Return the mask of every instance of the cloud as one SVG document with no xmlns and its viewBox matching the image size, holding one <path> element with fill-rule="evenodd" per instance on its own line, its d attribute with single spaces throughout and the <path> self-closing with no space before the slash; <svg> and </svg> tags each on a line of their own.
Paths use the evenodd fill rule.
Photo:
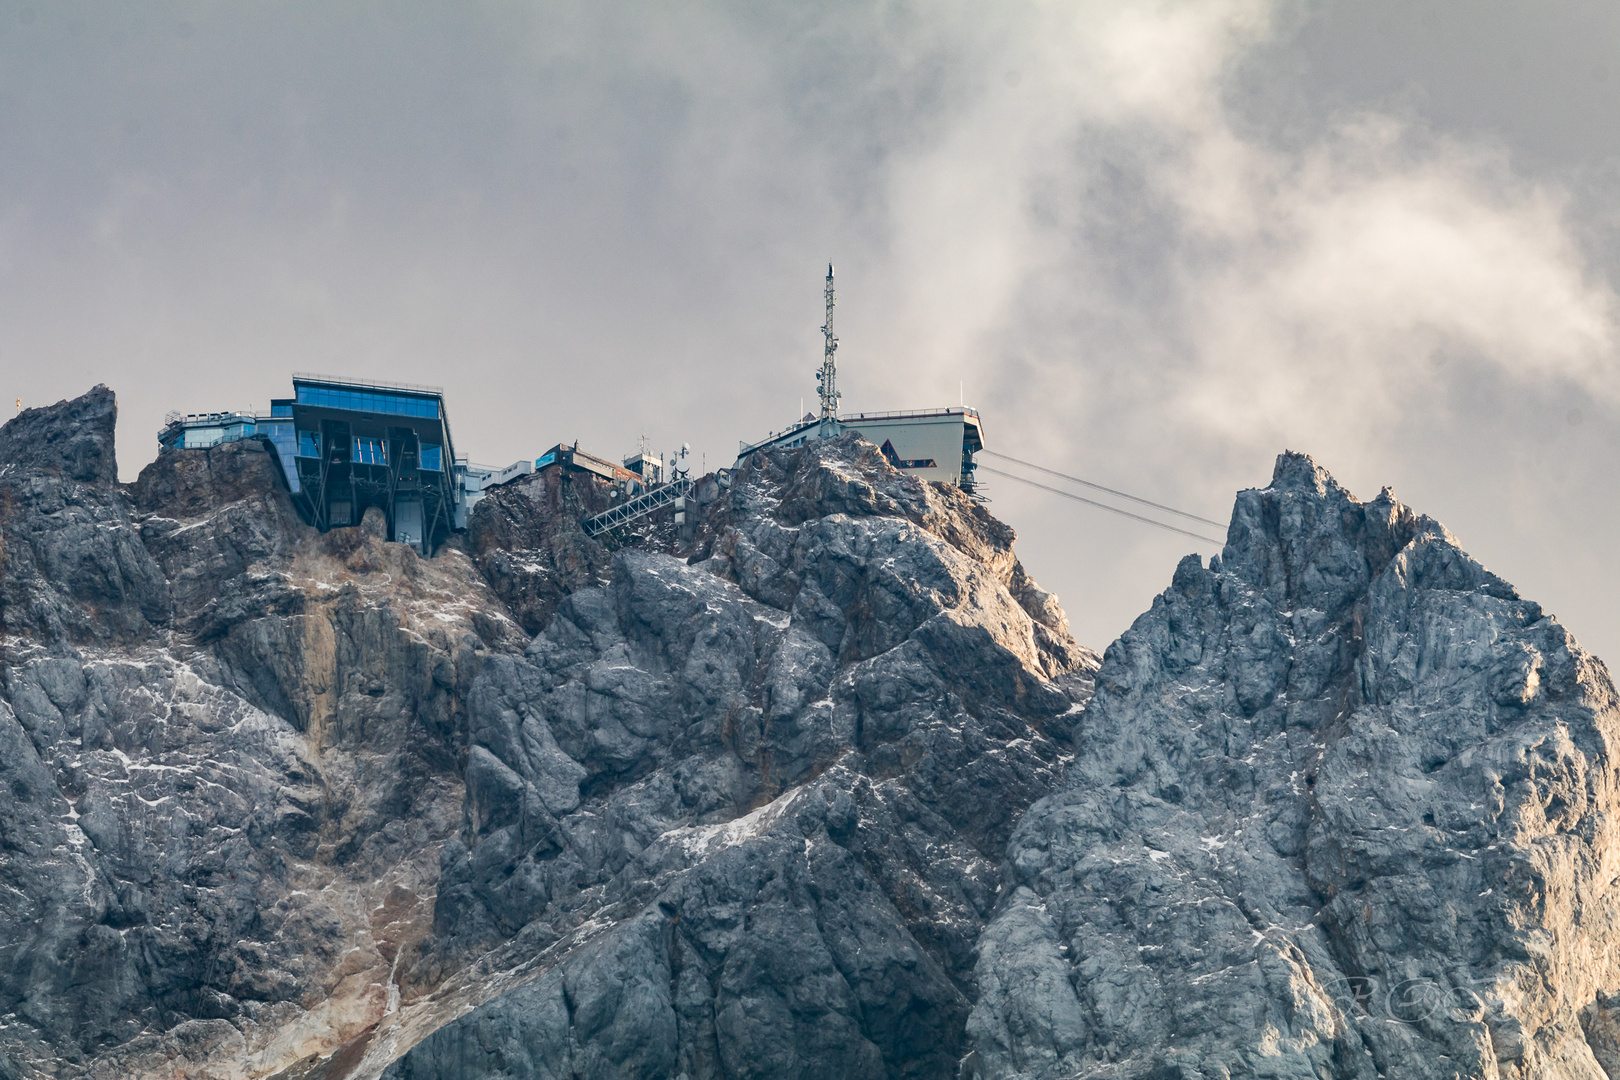
<svg viewBox="0 0 1620 1080">
<path fill-rule="evenodd" d="M 953 52 L 958 95 L 874 173 L 887 211 L 870 255 L 881 262 L 881 312 L 840 358 L 883 357 L 883 377 L 867 391 L 887 403 L 948 399 L 958 377 L 986 410 L 992 446 L 1220 517 L 1232 488 L 1265 481 L 1271 455 L 1286 446 L 1307 450 L 1364 491 L 1394 480 L 1425 509 L 1448 516 L 1478 553 L 1502 559 L 1509 573 L 1605 643 L 1596 595 L 1614 595 L 1612 574 L 1592 590 L 1604 559 L 1579 537 L 1596 534 L 1584 499 L 1616 463 L 1613 445 L 1564 421 L 1573 398 L 1590 414 L 1612 418 L 1616 403 L 1616 293 L 1595 264 L 1560 184 L 1518 171 L 1506 146 L 1442 131 L 1371 101 L 1321 116 L 1302 131 L 1280 132 L 1255 119 L 1233 89 L 1262 52 L 1274 52 L 1298 13 L 1282 3 L 1212 2 L 997 6 L 994 26 L 962 27 Z M 1022 525 L 1035 571 L 1066 598 L 1079 632 L 1100 645 L 1144 606 L 1184 544 L 1098 524 L 991 477 L 997 511 Z"/>
<path fill-rule="evenodd" d="M 1516 180 L 1495 157 L 1444 143 L 1410 146 L 1407 134 L 1389 118 L 1369 117 L 1344 126 L 1294 160 L 1255 148 L 1269 182 L 1247 186 L 1228 212 L 1203 217 L 1189 239 L 1184 290 L 1197 359 L 1180 404 L 1183 413 L 1232 438 L 1275 429 L 1278 420 L 1310 424 L 1333 438 L 1347 425 L 1386 427 L 1401 422 L 1416 395 L 1443 392 L 1441 363 L 1448 357 L 1493 369 L 1524 387 L 1563 379 L 1612 404 L 1615 397 L 1615 298 L 1607 284 L 1595 279 L 1569 228 L 1558 192 Z M 1199 249 L 1220 248 L 1212 258 Z"/>
<path fill-rule="evenodd" d="M 1337 118 L 1299 146 L 1278 146 L 1226 105 L 1229 79 L 1247 55 L 1275 33 L 1272 5 L 1235 0 L 1204 2 L 1025 7 L 1015 28 L 990 35 L 995 47 L 975 56 L 980 92 L 932 142 L 892 162 L 885 177 L 892 211 L 889 278 L 895 283 L 888 354 L 913 354 L 915 367 L 983 371 L 986 357 L 1014 363 L 1020 351 L 1051 376 L 1068 370 L 1074 381 L 1140 390 L 1144 382 L 1173 380 L 1169 417 L 1213 441 L 1246 448 L 1303 429 L 1334 445 L 1404 423 L 1411 403 L 1445 393 L 1455 365 L 1490 371 L 1524 387 L 1570 383 L 1610 406 L 1615 400 L 1616 301 L 1579 245 L 1558 187 L 1516 176 L 1501 151 L 1432 134 L 1371 110 Z M 1045 380 L 1017 408 L 1053 401 Z M 1136 370 L 1136 378 L 1102 375 L 1105 363 Z M 896 374 L 889 392 L 917 382 L 914 370 Z M 1045 441 L 1062 441 L 1061 425 L 1052 423 Z"/>
</svg>

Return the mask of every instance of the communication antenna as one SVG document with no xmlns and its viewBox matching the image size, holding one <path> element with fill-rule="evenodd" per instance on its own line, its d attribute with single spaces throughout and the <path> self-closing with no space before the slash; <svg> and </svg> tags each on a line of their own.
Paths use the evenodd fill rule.
<svg viewBox="0 0 1620 1080">
<path fill-rule="evenodd" d="M 826 439 L 834 436 L 840 395 L 836 388 L 835 354 L 839 342 L 834 332 L 834 312 L 835 298 L 833 265 L 829 263 L 825 287 L 826 321 L 822 328 L 825 339 L 824 360 L 817 377 L 821 407 L 820 412 L 820 437 Z"/>
<path fill-rule="evenodd" d="M 686 463 L 690 453 L 690 443 L 683 443 L 678 452 L 671 452 L 668 458 L 668 480 L 672 483 L 676 481 L 690 478 L 690 468 Z"/>
</svg>

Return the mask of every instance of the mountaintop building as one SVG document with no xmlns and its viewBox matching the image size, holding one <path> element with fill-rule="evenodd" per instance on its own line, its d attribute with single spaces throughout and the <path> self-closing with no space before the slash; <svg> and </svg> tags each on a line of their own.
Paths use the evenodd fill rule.
<svg viewBox="0 0 1620 1080">
<path fill-rule="evenodd" d="M 840 413 L 835 356 L 839 342 L 833 330 L 835 299 L 833 266 L 829 265 L 825 286 L 826 321 L 822 329 L 825 340 L 823 364 L 817 374 L 820 415 L 811 412 L 785 430 L 754 443 L 740 442 L 737 466 L 761 449 L 798 447 L 815 438 L 830 438 L 846 431 L 854 431 L 878 447 L 892 466 L 922 479 L 953 484 L 970 494 L 976 493 L 974 454 L 984 449 L 983 426 L 977 411 L 966 407 L 881 412 Z"/>
<path fill-rule="evenodd" d="M 620 463 L 588 453 L 574 444 L 559 443 L 534 460 L 520 460 L 502 468 L 475 464 L 456 455 L 441 387 L 295 372 L 292 397 L 271 399 L 269 411 L 229 411 L 168 415 L 158 440 L 166 449 L 202 449 L 253 437 L 271 446 L 293 502 L 305 522 L 323 531 L 360 524 L 369 508 L 381 511 L 389 541 L 409 544 L 429 557 L 455 532 L 466 528 L 471 509 L 490 489 L 538 471 L 553 485 L 558 473 L 586 477 L 599 493 L 595 516 L 582 520 L 588 531 L 614 528 L 672 504 L 677 523 L 684 523 L 684 497 L 695 483 L 684 466 L 688 447 L 665 462 L 649 451 L 646 440 Z M 826 286 L 825 353 L 818 379 L 821 410 L 758 442 L 740 444 L 737 465 L 766 447 L 793 447 L 853 430 L 877 446 L 892 466 L 922 479 L 951 484 L 975 494 L 974 455 L 984 448 L 983 424 L 976 410 L 964 407 L 885 412 L 839 413 L 836 384 L 833 271 L 829 265 Z M 730 481 L 726 470 L 719 470 L 722 487 Z"/>
<path fill-rule="evenodd" d="M 758 442 L 740 444 L 737 465 L 765 447 L 798 447 L 813 439 L 829 437 L 847 431 L 854 431 L 878 447 L 891 466 L 923 479 L 953 484 L 972 494 L 975 490 L 973 455 L 984 447 L 982 422 L 976 410 L 965 407 L 944 407 L 932 410 L 841 414 L 826 425 L 812 413 L 782 432 L 775 433 Z"/>
<path fill-rule="evenodd" d="M 358 524 L 367 508 L 376 507 L 384 513 L 390 540 L 413 545 L 429 555 L 454 531 L 461 494 L 454 472 L 455 453 L 441 388 L 379 381 L 361 382 L 310 374 L 294 374 L 294 399 L 277 403 L 292 413 L 294 471 L 299 482 L 293 498 L 306 520 L 323 530 Z"/>
</svg>

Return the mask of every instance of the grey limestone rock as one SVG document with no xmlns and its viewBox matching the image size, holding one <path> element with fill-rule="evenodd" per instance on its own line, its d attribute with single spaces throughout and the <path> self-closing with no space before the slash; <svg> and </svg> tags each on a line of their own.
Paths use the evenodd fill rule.
<svg viewBox="0 0 1620 1080">
<path fill-rule="evenodd" d="M 0 460 L 20 474 L 57 478 L 107 488 L 117 483 L 114 435 L 116 419 L 116 397 L 108 387 L 100 384 L 81 397 L 52 406 L 26 409 L 0 428 Z"/>
<path fill-rule="evenodd" d="M 26 410 L 0 428 L 0 635 L 22 636 L 60 652 L 78 642 L 130 642 L 146 637 L 168 620 L 171 604 L 167 584 L 132 525 L 127 497 L 118 489 L 113 444 L 117 405 L 112 391 L 100 385 L 82 397 L 49 407 Z"/>
<path fill-rule="evenodd" d="M 1553 619 L 1466 555 L 1443 527 L 1383 495 L 1361 504 L 1305 456 L 1286 454 L 1268 488 L 1239 494 L 1225 551 L 1206 568 L 1192 557 L 1178 567 L 1171 586 L 1106 653 L 1064 790 L 1036 803 L 1019 823 L 1007 852 L 1013 880 L 979 946 L 979 996 L 968 1025 L 975 1077 L 1553 1077 L 1592 1080 L 1616 1074 L 1610 1003 L 1618 976 L 1604 958 L 1616 945 L 1614 691 L 1606 671 Z"/>
<path fill-rule="evenodd" d="M 261 443 L 162 453 L 128 488 L 115 483 L 112 393 L 103 388 L 0 427 L 0 975 L 0 1077 L 345 1080 L 680 1078 L 1453 1077 L 1620 1078 L 1620 982 L 1609 959 L 1616 944 L 1616 699 L 1607 671 L 1558 624 L 1387 492 L 1360 503 L 1305 456 L 1284 454 L 1268 488 L 1240 493 L 1222 556 L 1176 567 L 1170 586 L 1101 659 L 1073 641 L 1060 605 L 1024 574 L 1009 529 L 957 490 L 908 479 L 857 437 L 764 454 L 693 487 L 684 528 L 665 518 L 594 541 L 578 525 L 609 493 L 550 473 L 501 487 L 478 506 L 468 535 L 427 560 L 365 525 L 320 535 L 300 522 Z"/>
<path fill-rule="evenodd" d="M 955 1072 L 974 991 L 973 945 L 996 900 L 1002 850 L 1021 809 L 1057 784 L 1097 659 L 1072 641 L 1057 605 L 1026 578 L 1011 552 L 1011 533 L 966 499 L 904 478 L 858 441 L 766 460 L 728 487 L 704 480 L 700 535 L 682 548 L 669 522 L 598 546 L 573 521 L 586 504 L 509 486 L 484 502 L 471 558 L 453 543 L 430 561 L 362 526 L 321 535 L 298 522 L 265 447 L 254 441 L 162 454 L 127 488 L 113 481 L 111 393 L 100 390 L 0 428 L 5 636 L 0 661 L 0 881 L 11 917 L 0 922 L 0 1068 L 21 1076 L 374 1077 L 391 1065 L 404 1075 L 485 1075 L 491 1066 L 529 1075 L 934 1075 Z"/>
<path fill-rule="evenodd" d="M 608 485 L 593 476 L 552 469 L 529 475 L 490 490 L 475 506 L 467 524 L 466 547 L 496 594 L 530 635 L 544 629 L 561 600 L 582 587 L 603 583 L 609 571 L 610 552 L 585 535 L 578 518 L 608 508 Z"/>
<path fill-rule="evenodd" d="M 525 638 L 458 551 L 431 562 L 353 530 L 320 536 L 298 523 L 261 444 L 166 452 L 128 489 L 113 483 L 113 395 L 101 387 L 81 399 L 25 414 L 0 429 L 0 601 L 6 632 L 0 643 L 0 818 L 0 1043 L 7 1071 L 26 1077 L 260 1077 L 372 1028 L 398 990 L 390 974 L 401 951 L 429 933 L 439 846 L 459 821 L 465 695 L 487 656 L 521 648 Z"/>
<path fill-rule="evenodd" d="M 613 557 L 610 582 L 571 593 L 523 656 L 490 664 L 474 690 L 463 831 L 446 848 L 435 923 L 438 950 L 464 951 L 463 939 L 540 949 L 528 981 L 432 1034 L 389 1069 L 391 1078 L 954 1076 L 975 988 L 972 951 L 1001 883 L 1000 854 L 1020 811 L 1056 783 L 1096 659 L 1070 639 L 1060 611 L 1023 574 L 1011 552 L 1012 533 L 955 490 L 934 488 L 897 474 L 866 444 L 848 438 L 824 447 L 763 457 L 711 504 L 689 558 L 627 547 Z"/>
</svg>

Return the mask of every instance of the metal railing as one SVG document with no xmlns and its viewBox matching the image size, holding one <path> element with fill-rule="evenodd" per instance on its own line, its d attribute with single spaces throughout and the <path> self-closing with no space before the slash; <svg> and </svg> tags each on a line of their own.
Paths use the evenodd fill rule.
<svg viewBox="0 0 1620 1080">
<path fill-rule="evenodd" d="M 972 417 L 977 422 L 980 418 L 976 409 L 958 406 L 932 409 L 849 413 L 838 415 L 837 420 L 840 425 L 857 425 L 862 422 L 903 419 L 952 416 Z M 792 435 L 817 428 L 820 420 L 802 421 L 779 432 L 772 432 L 762 439 L 753 443 L 739 441 L 739 456 L 745 456 L 754 451 Z"/>
<path fill-rule="evenodd" d="M 880 412 L 866 412 L 843 414 L 838 417 L 840 424 L 863 420 L 877 420 L 959 415 L 968 416 L 978 419 L 979 415 L 975 409 L 958 406 L 959 407 L 941 407 L 936 409 L 908 410 Z"/>
<path fill-rule="evenodd" d="M 442 398 L 444 392 L 442 387 L 429 385 L 365 378 L 352 378 L 328 375 L 310 372 L 294 372 L 292 376 L 294 382 L 307 382 L 339 387 L 361 389 L 400 390 L 437 395 Z"/>
<path fill-rule="evenodd" d="M 269 412 L 246 410 L 226 410 L 206 413 L 181 413 L 177 411 L 170 411 L 165 416 L 165 427 L 175 424 L 190 426 L 202 426 L 210 423 L 251 422 L 273 418 Z"/>
<path fill-rule="evenodd" d="M 664 485 L 601 513 L 585 519 L 581 523 L 586 535 L 594 537 L 652 513 L 687 495 L 692 488 L 692 480 L 683 478 Z"/>
<path fill-rule="evenodd" d="M 819 420 L 802 422 L 779 432 L 770 432 L 762 439 L 754 443 L 739 440 L 739 456 L 743 456 L 753 451 L 794 434 L 819 428 Z"/>
</svg>

